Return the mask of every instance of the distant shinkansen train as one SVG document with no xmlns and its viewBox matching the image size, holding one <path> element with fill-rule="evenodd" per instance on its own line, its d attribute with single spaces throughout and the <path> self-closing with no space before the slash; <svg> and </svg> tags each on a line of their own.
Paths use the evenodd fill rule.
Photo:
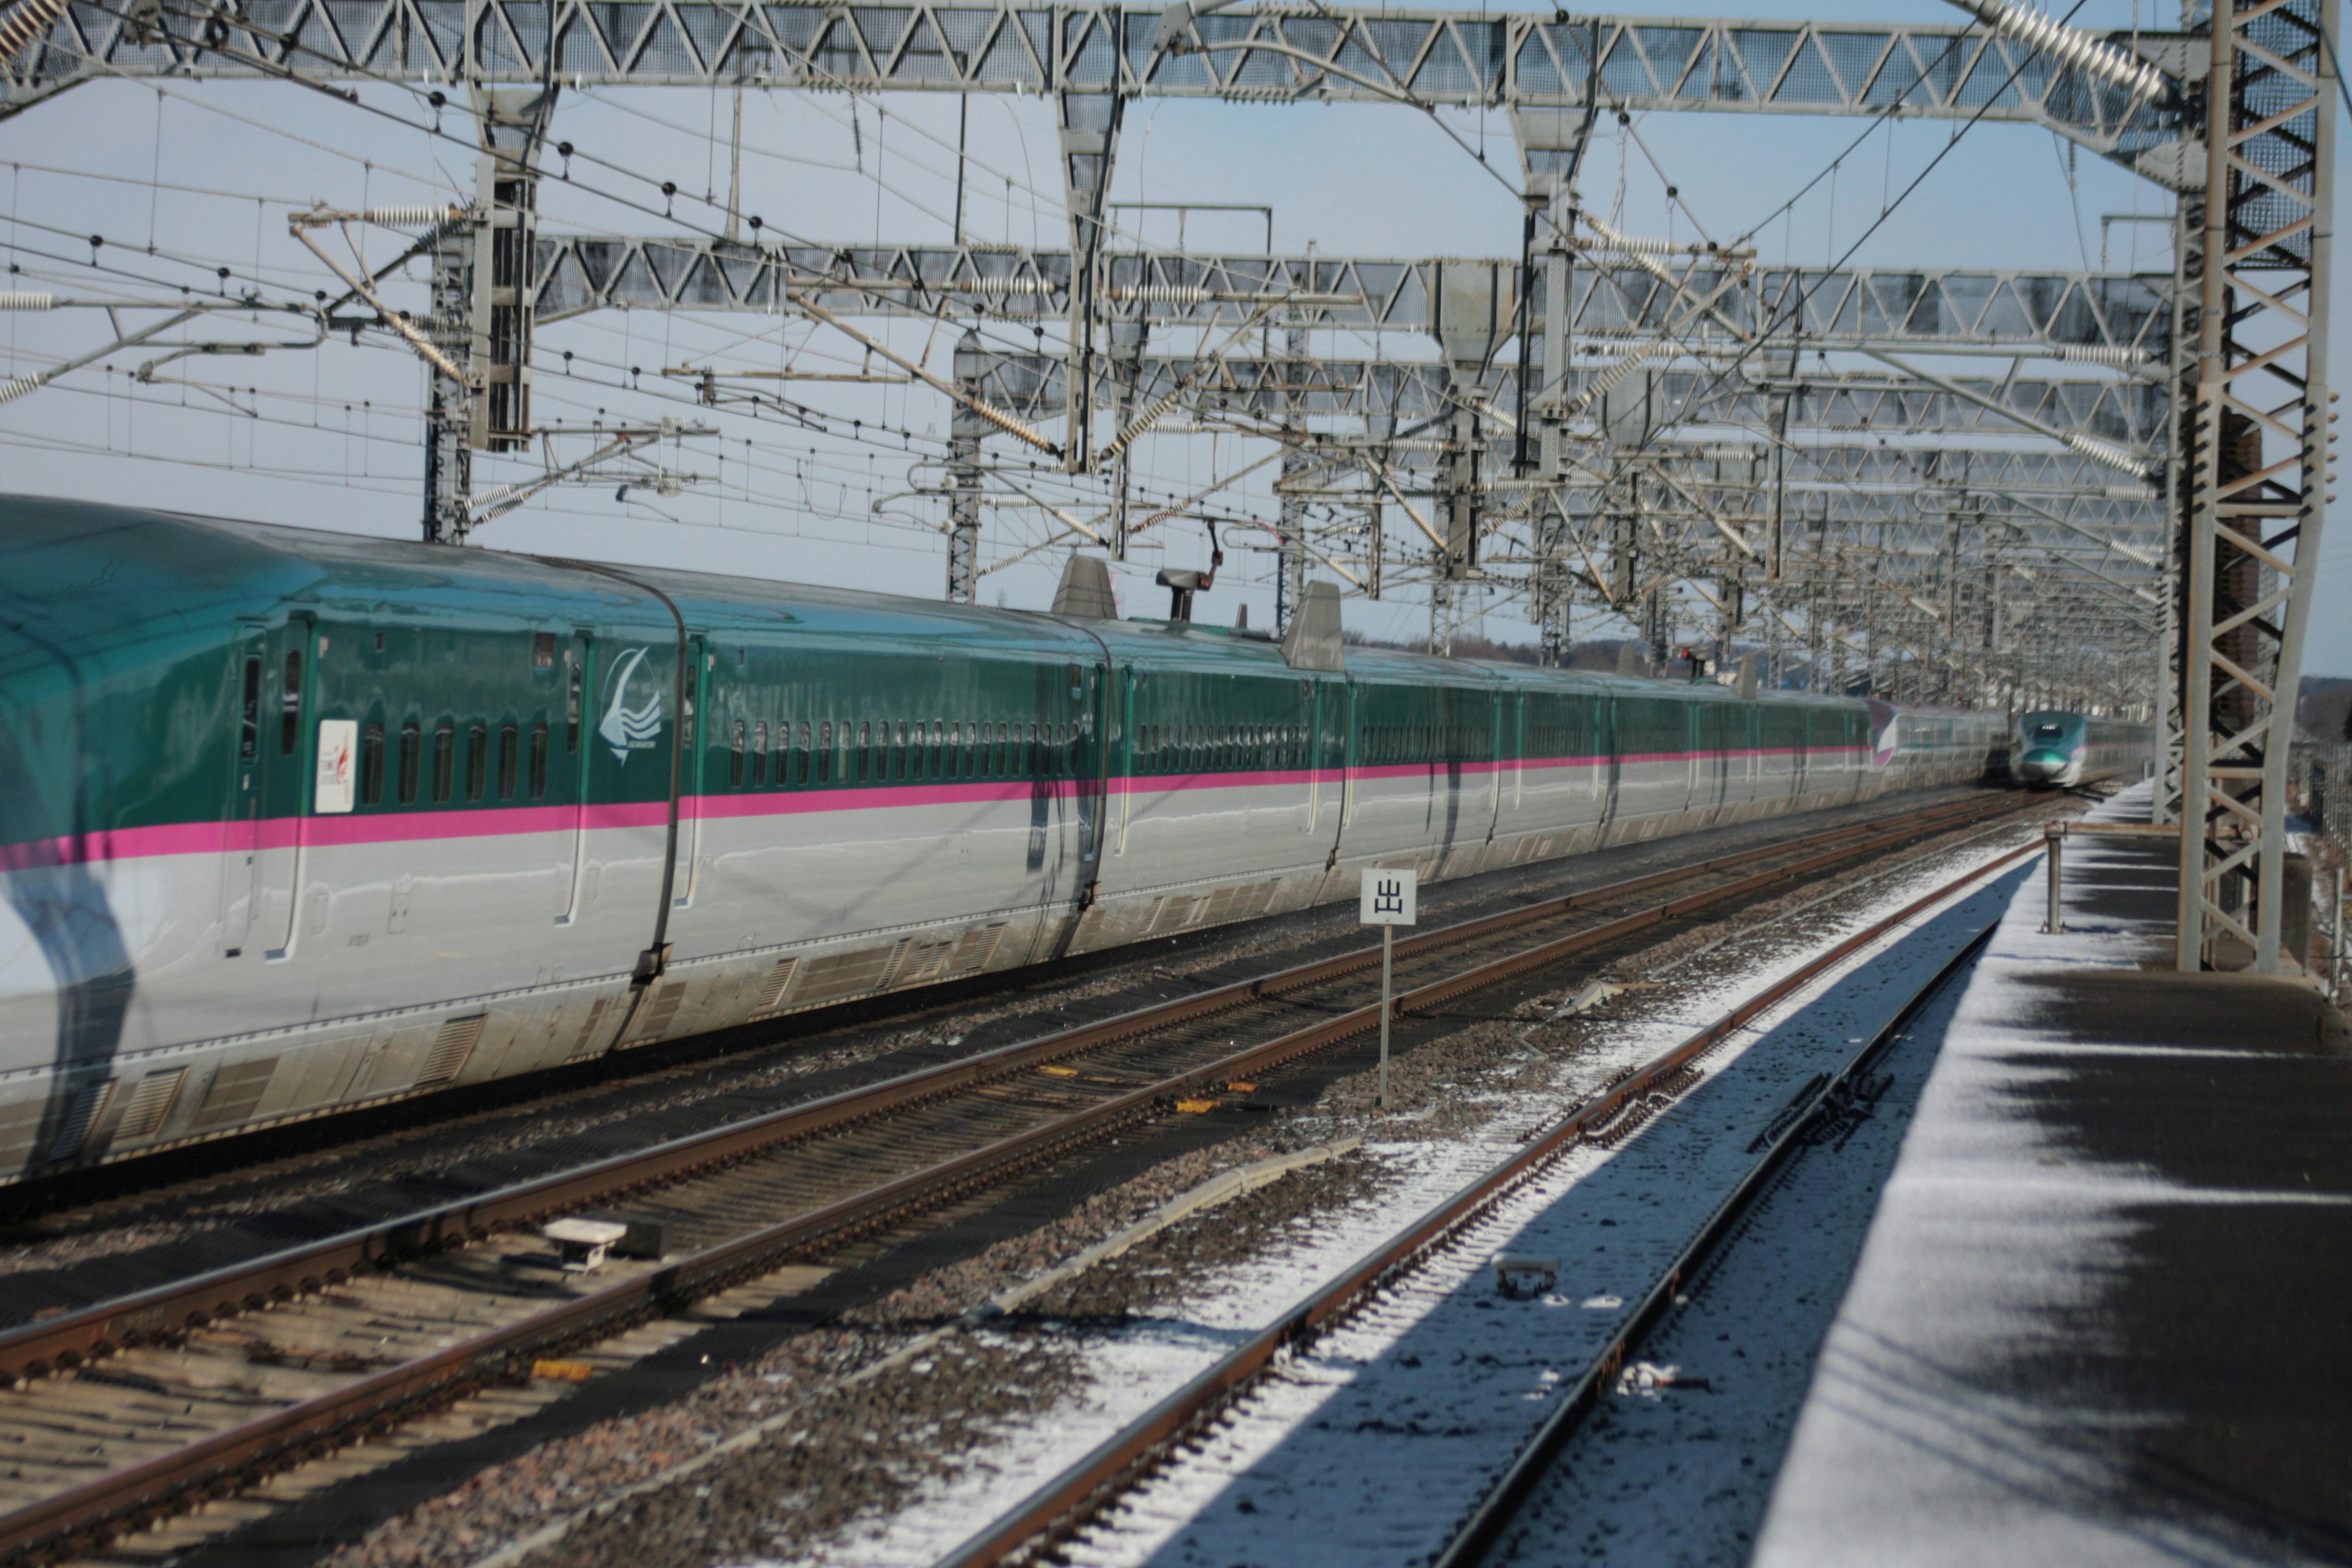
<svg viewBox="0 0 2352 1568">
<path fill-rule="evenodd" d="M 625 569 L 37 500 L 0 500 L 0 1181 L 522 1072 L 784 1013 L 1352 896 L 1361 866 L 1408 861 L 1441 879 L 1706 826 L 1979 777 L 2005 734 L 1988 716 L 1906 713 L 1855 700 L 1642 681 L 1339 648 L 1333 601 L 1321 636 L 1292 646 L 1196 626 L 1044 616 L 666 571 Z"/>
<path fill-rule="evenodd" d="M 2030 787 L 2069 788 L 2108 779 L 2138 775 L 2151 758 L 2152 732 L 2147 725 L 2060 710 L 2037 710 L 2020 715 L 2011 748 L 2012 775 Z"/>
</svg>

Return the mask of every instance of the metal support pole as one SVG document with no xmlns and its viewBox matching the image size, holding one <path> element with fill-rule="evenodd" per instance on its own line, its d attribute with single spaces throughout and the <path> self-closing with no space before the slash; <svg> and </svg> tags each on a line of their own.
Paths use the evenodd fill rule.
<svg viewBox="0 0 2352 1568">
<path fill-rule="evenodd" d="M 1285 635 L 1305 595 L 1307 559 L 1304 536 L 1307 511 L 1304 501 L 1290 493 L 1287 487 L 1311 466 L 1301 438 L 1286 441 L 1280 463 L 1280 552 L 1277 563 L 1274 631 L 1277 638 Z M 1292 324 L 1286 332 L 1286 355 L 1292 363 L 1303 363 L 1307 358 L 1308 336 L 1304 325 Z M 1291 433 L 1303 437 L 1304 431 Z"/>
<path fill-rule="evenodd" d="M 554 87 L 471 92 L 479 143 L 477 192 L 471 220 L 442 226 L 433 248 L 432 303 L 426 336 L 441 353 L 467 372 L 464 386 L 433 374 L 426 405 L 424 537 L 428 542 L 463 542 L 473 523 L 471 452 L 520 450 L 531 439 L 531 353 L 535 337 L 537 162 L 556 100 Z"/>
<path fill-rule="evenodd" d="M 1110 331 L 1114 363 L 1115 427 L 1124 429 L 1134 413 L 1149 324 L 1140 313 L 1129 319 L 1112 322 Z M 1122 444 L 1114 459 L 1112 495 L 1113 507 L 1112 559 L 1121 562 L 1128 560 L 1130 548 L 1133 442 Z"/>
<path fill-rule="evenodd" d="M 2064 830 L 2063 826 L 2053 824 L 2045 828 L 2045 843 L 2047 879 L 2047 914 L 2043 931 L 2057 935 L 2063 932 L 2061 896 L 2062 879 L 2062 850 Z"/>
<path fill-rule="evenodd" d="M 2334 1002 L 2345 994 L 2345 867 L 2336 868 L 2336 918 L 2328 926 L 2328 1002 Z"/>
<path fill-rule="evenodd" d="M 1108 189 L 1125 100 L 1118 94 L 1065 92 L 1058 97 L 1058 140 L 1071 232 L 1066 449 L 1069 472 L 1086 471 L 1091 460 L 1095 337 L 1104 230 L 1104 202 Z"/>
<path fill-rule="evenodd" d="M 426 542 L 454 542 L 464 536 L 471 513 L 471 447 L 469 444 L 469 390 L 428 365 L 425 440 L 425 492 L 421 535 Z M 431 251 L 431 297 L 425 334 L 444 355 L 463 366 L 470 342 L 471 274 L 476 248 L 471 221 L 443 225 Z"/>
<path fill-rule="evenodd" d="M 2245 961 L 2258 973 L 2281 968 L 2285 777 L 2302 656 L 2320 559 L 2330 442 L 2326 369 L 2338 92 L 2332 51 L 2336 0 L 2213 0 L 2205 133 L 2207 158 L 2191 478 L 2185 499 L 2182 821 L 2177 963 L 2184 971 Z"/>
<path fill-rule="evenodd" d="M 988 425 L 963 402 L 959 400 L 951 409 L 949 450 L 950 489 L 946 597 L 950 603 L 972 604 L 976 598 L 980 531 L 980 443 Z M 978 396 L 983 351 L 975 332 L 967 332 L 954 353 L 954 369 L 959 385 L 971 396 Z"/>
</svg>

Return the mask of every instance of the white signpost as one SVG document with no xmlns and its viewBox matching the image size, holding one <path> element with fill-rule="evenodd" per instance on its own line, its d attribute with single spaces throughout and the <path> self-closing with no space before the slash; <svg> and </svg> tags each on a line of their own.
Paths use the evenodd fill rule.
<svg viewBox="0 0 2352 1568">
<path fill-rule="evenodd" d="M 1382 944 L 1379 1070 L 1376 1108 L 1384 1112 L 1388 1105 L 1388 1073 L 1391 1010 L 1393 929 L 1417 923 L 1417 871 L 1412 868 L 1367 868 L 1363 870 L 1360 896 L 1360 922 L 1381 927 Z"/>
</svg>

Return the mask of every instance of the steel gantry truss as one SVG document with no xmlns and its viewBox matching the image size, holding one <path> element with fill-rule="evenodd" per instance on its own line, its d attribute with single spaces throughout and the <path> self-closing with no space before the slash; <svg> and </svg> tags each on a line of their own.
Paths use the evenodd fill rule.
<svg viewBox="0 0 2352 1568">
<path fill-rule="evenodd" d="M 2184 307 L 2192 313 L 2196 355 L 2189 378 L 2179 582 L 2182 858 L 2178 936 L 2181 968 L 2248 959 L 2261 972 L 2280 968 L 2286 774 L 2304 639 L 2312 617 L 2333 438 L 2326 355 L 2336 115 L 2334 0 L 2213 0 L 2210 45 L 2202 205 L 2186 217 Z"/>
<path fill-rule="evenodd" d="M 1579 601 L 1638 630 L 1655 657 L 1675 641 L 1748 649 L 1813 683 L 1985 703 L 2061 700 L 2158 711 L 2166 738 L 2158 814 L 2183 817 L 2180 963 L 2278 965 L 2284 756 L 2327 478 L 2326 269 L 2333 194 L 2333 0 L 2214 0 L 2210 30 L 2102 35 L 2067 27 L 2010 0 L 1956 0 L 1970 18 L 1954 26 L 1392 11 L 1302 0 L 1248 8 L 463 0 L 17 0 L 0 25 L 0 116 L 93 76 L 430 81 L 466 89 L 487 148 L 473 205 L 406 220 L 436 278 L 425 334 L 377 310 L 436 363 L 428 534 L 461 538 L 472 521 L 467 456 L 527 437 L 532 336 L 541 323 L 610 308 L 780 313 L 849 336 L 949 398 L 952 416 L 943 502 L 951 597 L 973 595 L 985 509 L 1045 507 L 1062 538 L 1115 551 L 1230 483 L 1152 510 L 1129 506 L 1134 446 L 1155 432 L 1233 431 L 1279 443 L 1278 603 L 1295 602 L 1310 560 L 1361 593 L 1426 590 L 1434 641 L 1495 595 L 1522 600 L 1557 658 Z M 1920 268 L 1801 269 L 1618 234 L 1578 207 L 1575 174 L 1601 110 L 1919 116 L 2042 126 L 2179 195 L 2173 277 Z M 1068 248 L 787 244 L 537 233 L 534 182 L 555 90 L 585 84 L 1053 95 Z M 1482 107 L 1507 114 L 1520 154 L 1527 244 L 1517 258 L 1419 259 L 1152 253 L 1120 247 L 1106 218 L 1125 105 L 1139 97 Z M 954 324 L 961 337 L 943 376 L 853 323 L 899 317 Z M 991 451 L 1009 441 L 1102 494 L 1093 517 L 1038 495 Z M 714 405 L 776 396 L 711 367 L 669 366 Z M 1013 324 L 1039 337 L 1034 351 L 988 341 Z"/>
</svg>

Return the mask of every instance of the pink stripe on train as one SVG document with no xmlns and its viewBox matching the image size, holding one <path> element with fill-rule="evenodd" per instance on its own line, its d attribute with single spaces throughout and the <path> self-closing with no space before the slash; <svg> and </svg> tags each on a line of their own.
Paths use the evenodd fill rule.
<svg viewBox="0 0 2352 1568">
<path fill-rule="evenodd" d="M 667 825 L 667 801 L 521 806 L 263 819 L 257 822 L 176 824 L 115 829 L 0 846 L 0 869 L 15 871 L 186 855 L 209 855 L 311 846 L 322 847 L 501 837 L 584 829 L 660 828 Z M 680 819 L 713 821 L 776 816 L 1076 797 L 1090 781 L 1061 779 L 828 786 L 823 789 L 684 797 Z M 1580 756 L 1360 766 L 1352 770 L 1284 770 L 1141 775 L 1108 780 L 1110 793 L 1129 795 L 1211 788 L 1301 787 L 1320 781 L 1400 779 L 1457 772 L 1463 775 L 1602 766 L 1613 759 Z M 1742 750 L 1738 756 L 1866 755 L 1863 747 Z M 1621 763 L 1682 763 L 1714 752 L 1633 753 L 1613 760 Z"/>
</svg>

